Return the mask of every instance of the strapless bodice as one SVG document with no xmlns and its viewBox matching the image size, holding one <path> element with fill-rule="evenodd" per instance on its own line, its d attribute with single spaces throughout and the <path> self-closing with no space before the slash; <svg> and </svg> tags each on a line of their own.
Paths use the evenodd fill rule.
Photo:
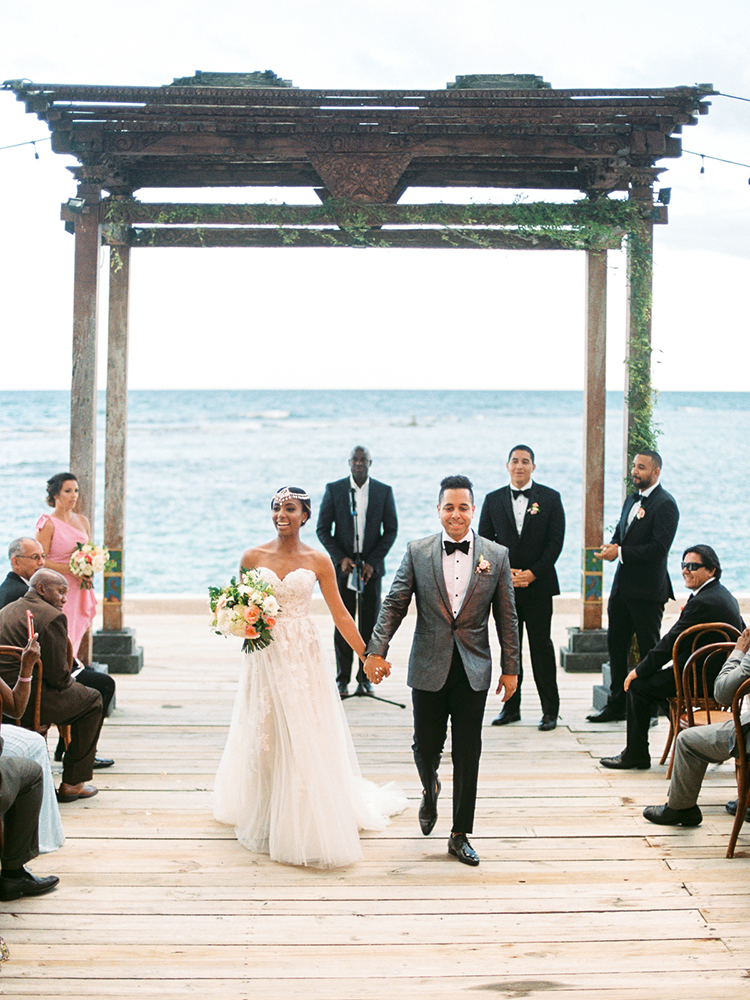
<svg viewBox="0 0 750 1000">
<path fill-rule="evenodd" d="M 277 621 L 282 625 L 285 619 L 307 617 L 309 613 L 312 595 L 317 578 L 315 573 L 311 570 L 301 567 L 291 571 L 282 579 L 271 569 L 262 566 L 257 568 L 260 575 L 273 586 L 274 594 L 281 610 Z"/>
</svg>

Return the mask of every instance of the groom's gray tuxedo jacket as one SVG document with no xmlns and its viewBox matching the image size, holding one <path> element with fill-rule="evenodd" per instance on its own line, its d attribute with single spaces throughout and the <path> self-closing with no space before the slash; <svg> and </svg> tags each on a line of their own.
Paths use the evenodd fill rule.
<svg viewBox="0 0 750 1000">
<path fill-rule="evenodd" d="M 454 619 L 444 581 L 442 532 L 410 543 L 389 593 L 383 603 L 366 653 L 385 657 L 392 638 L 408 610 L 412 595 L 416 597 L 417 619 L 410 656 L 407 682 L 410 687 L 427 691 L 439 691 L 446 682 L 450 670 L 454 644 L 458 647 L 467 677 L 474 691 L 486 690 L 490 687 L 492 670 L 488 628 L 489 615 L 492 611 L 501 648 L 501 673 L 511 675 L 519 673 L 519 643 L 515 602 L 507 548 L 474 534 L 473 569 L 459 613 Z M 487 572 L 476 572 L 483 558 L 489 565 Z"/>
</svg>

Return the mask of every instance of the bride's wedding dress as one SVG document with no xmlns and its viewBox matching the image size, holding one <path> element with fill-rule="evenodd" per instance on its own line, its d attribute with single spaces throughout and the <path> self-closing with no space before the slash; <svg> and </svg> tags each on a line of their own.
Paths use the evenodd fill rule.
<svg viewBox="0 0 750 1000">
<path fill-rule="evenodd" d="M 333 667 L 324 658 L 317 630 L 308 613 L 316 576 L 310 569 L 298 568 L 281 579 L 270 569 L 261 568 L 260 573 L 272 585 L 281 610 L 269 647 L 246 655 L 227 741 L 216 778 L 214 794 L 214 816 L 220 822 L 234 826 L 238 840 L 250 851 L 270 854 L 272 859 L 290 864 L 326 868 L 346 865 L 363 858 L 358 830 L 383 830 L 389 823 L 388 817 L 406 809 L 407 799 L 395 782 L 380 787 L 362 778 L 341 701 L 335 685 Z"/>
</svg>

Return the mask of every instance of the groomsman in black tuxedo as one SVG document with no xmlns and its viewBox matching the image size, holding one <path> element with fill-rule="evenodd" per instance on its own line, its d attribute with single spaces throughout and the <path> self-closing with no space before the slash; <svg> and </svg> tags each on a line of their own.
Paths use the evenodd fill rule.
<svg viewBox="0 0 750 1000">
<path fill-rule="evenodd" d="M 358 592 L 350 585 L 359 577 L 363 585 L 359 597 L 359 629 L 365 644 L 369 642 L 381 605 L 381 584 L 385 569 L 385 557 L 395 542 L 398 526 L 394 495 L 391 487 L 369 477 L 372 460 L 368 449 L 357 445 L 349 458 L 350 476 L 326 485 L 317 523 L 317 536 L 329 554 L 335 566 L 339 591 L 346 608 L 356 618 Z M 347 698 L 351 675 L 353 652 L 337 629 L 334 634 L 338 689 L 342 698 Z M 372 694 L 372 687 L 361 666 L 358 670 L 356 695 Z M 358 535 L 355 539 L 355 513 Z"/>
<path fill-rule="evenodd" d="M 479 534 L 508 548 L 520 637 L 525 626 L 528 639 L 534 678 L 542 707 L 541 732 L 556 729 L 559 706 L 555 652 L 551 637 L 553 596 L 560 593 L 555 564 L 562 550 L 565 532 L 565 515 L 559 492 L 532 480 L 535 464 L 534 452 L 528 445 L 520 444 L 511 449 L 506 466 L 511 484 L 486 495 L 480 516 Z M 515 692 L 504 704 L 502 711 L 492 722 L 493 727 L 520 721 L 521 689 L 524 669 L 520 666 L 518 684 Z"/>
<path fill-rule="evenodd" d="M 667 559 L 678 525 L 679 513 L 675 499 L 658 483 L 663 461 L 656 451 L 644 450 L 634 457 L 631 475 L 635 492 L 626 498 L 619 521 L 610 543 L 603 546 L 596 556 L 604 560 L 618 562 L 608 604 L 608 643 L 611 683 L 609 698 L 603 710 L 587 717 L 590 722 L 624 721 L 626 714 L 624 682 L 628 672 L 628 657 L 634 633 L 637 639 L 640 661 L 644 659 L 659 640 L 665 603 L 674 595 L 667 569 Z"/>
</svg>

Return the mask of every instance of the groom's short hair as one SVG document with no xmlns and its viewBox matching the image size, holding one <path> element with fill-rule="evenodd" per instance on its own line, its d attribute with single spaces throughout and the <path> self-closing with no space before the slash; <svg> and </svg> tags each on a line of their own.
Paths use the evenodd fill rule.
<svg viewBox="0 0 750 1000">
<path fill-rule="evenodd" d="M 471 496 L 472 504 L 474 501 L 473 484 L 466 476 L 460 475 L 452 475 L 444 478 L 441 482 L 438 503 L 442 503 L 443 496 L 445 491 L 451 489 L 461 489 L 468 490 Z"/>
</svg>

